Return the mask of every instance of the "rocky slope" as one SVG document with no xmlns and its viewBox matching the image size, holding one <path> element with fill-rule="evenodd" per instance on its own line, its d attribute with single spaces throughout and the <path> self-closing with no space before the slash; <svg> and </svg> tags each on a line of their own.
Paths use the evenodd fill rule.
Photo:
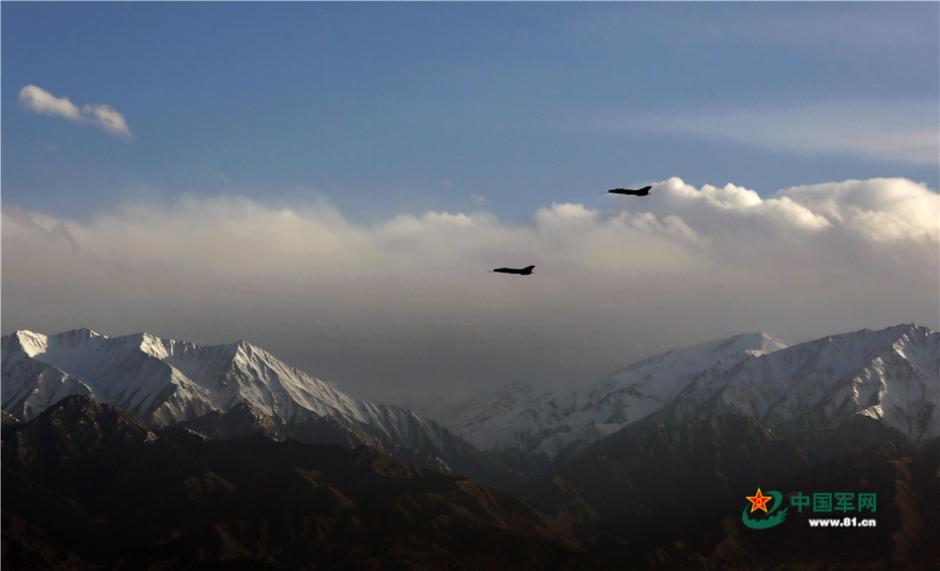
<svg viewBox="0 0 940 571">
<path fill-rule="evenodd" d="M 505 493 L 479 483 L 405 465 L 370 447 L 346 448 L 274 441 L 262 435 L 213 442 L 181 426 L 155 432 L 116 408 L 71 395 L 25 424 L 7 425 L 3 433 L 3 565 L 5 569 L 133 568 L 324 569 L 378 569 L 389 568 L 512 569 L 570 565 L 578 569 L 581 556 L 577 543 L 530 507 Z"/>
</svg>

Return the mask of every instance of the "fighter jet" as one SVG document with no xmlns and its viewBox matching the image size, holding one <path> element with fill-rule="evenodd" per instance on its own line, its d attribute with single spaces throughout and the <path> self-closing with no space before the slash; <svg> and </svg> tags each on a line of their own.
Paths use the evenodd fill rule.
<svg viewBox="0 0 940 571">
<path fill-rule="evenodd" d="M 626 189 L 620 188 L 612 189 L 608 191 L 609 193 L 625 195 L 640 196 L 648 196 L 651 186 L 646 186 L 640 189 Z"/>
<path fill-rule="evenodd" d="M 531 265 L 524 268 L 519 269 L 503 267 L 492 270 L 493 272 L 502 273 L 521 275 L 531 275 L 533 270 L 535 266 Z"/>
</svg>

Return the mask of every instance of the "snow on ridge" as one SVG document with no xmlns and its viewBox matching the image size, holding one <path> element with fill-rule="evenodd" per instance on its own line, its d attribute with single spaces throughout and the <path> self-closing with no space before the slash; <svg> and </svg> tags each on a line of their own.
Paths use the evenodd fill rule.
<svg viewBox="0 0 940 571">
<path fill-rule="evenodd" d="M 262 349 L 244 341 L 219 345 L 198 345 L 141 333 L 110 338 L 82 330 L 49 336 L 21 333 L 2 337 L 2 408 L 28 421 L 65 396 L 80 394 L 121 408 L 150 426 L 162 427 L 247 405 L 252 414 L 262 414 L 287 424 L 308 422 L 314 417 L 330 417 L 354 439 L 363 438 L 371 444 L 385 448 L 394 455 L 398 451 L 418 451 L 444 466 L 462 466 L 461 470 L 505 470 L 441 426 L 406 409 L 357 400 L 334 386 L 282 361 Z"/>
<path fill-rule="evenodd" d="M 65 345 L 70 346 L 75 346 L 87 340 L 97 338 L 107 338 L 88 328 L 81 328 L 66 331 L 51 335 L 47 335 L 29 330 L 16 330 L 7 337 L 16 339 L 25 353 L 31 357 L 49 352 L 51 346 Z"/>
<path fill-rule="evenodd" d="M 940 335 L 922 326 L 904 324 L 874 331 L 865 329 L 789 346 L 765 333 L 747 333 L 660 353 L 634 363 L 593 384 L 560 393 L 540 393 L 525 384 L 503 387 L 453 406 L 432 416 L 471 442 L 487 450 L 518 448 L 552 457 L 579 443 L 592 441 L 671 405 L 680 414 L 711 414 L 713 406 L 750 415 L 773 427 L 800 417 L 815 423 L 837 422 L 846 411 L 876 418 L 916 440 L 940 433 L 940 412 L 930 413 L 930 405 L 940 411 Z M 165 425 L 215 410 L 223 411 L 243 402 L 289 422 L 310 412 L 368 424 L 387 434 L 400 433 L 396 425 L 424 426 L 407 415 L 411 412 L 355 399 L 336 387 L 274 357 L 265 350 L 244 341 L 217 345 L 200 345 L 141 333 L 110 338 L 83 328 L 48 336 L 30 331 L 17 331 L 3 339 L 3 407 L 20 416 L 30 417 L 62 397 L 76 392 L 115 404 L 155 425 Z"/>
<path fill-rule="evenodd" d="M 764 332 L 740 334 L 655 354 L 635 362 L 590 385 L 574 388 L 564 392 L 537 392 L 529 386 L 516 383 L 485 392 L 438 412 L 434 417 L 471 442 L 484 449 L 499 450 L 515 448 L 533 449 L 550 457 L 579 442 L 593 440 L 617 430 L 658 410 L 687 385 L 695 374 L 713 367 L 729 368 L 741 360 L 773 352 L 788 345 Z"/>
<path fill-rule="evenodd" d="M 729 412 L 749 416 L 774 429 L 835 428 L 855 415 L 868 416 L 902 432 L 915 443 L 940 434 L 940 386 L 940 335 L 920 326 L 902 325 L 874 331 L 867 329 L 820 338 L 742 362 L 727 371 L 711 370 L 701 377 L 671 405 L 671 418 L 680 419 L 690 416 L 707 416 Z"/>
<path fill-rule="evenodd" d="M 553 457 L 571 447 L 595 440 L 669 406 L 673 415 L 710 414 L 726 411 L 749 415 L 773 426 L 801 419 L 818 426 L 841 422 L 847 410 L 881 420 L 917 441 L 940 432 L 940 334 L 910 323 L 873 331 L 867 329 L 821 338 L 791 346 L 765 333 L 747 333 L 660 353 L 630 364 L 594 384 L 561 393 L 538 393 L 522 404 L 512 400 L 519 392 L 496 390 L 452 406 L 435 417 L 479 447 L 492 450 L 517 449 Z"/>
<path fill-rule="evenodd" d="M 18 330 L 11 335 L 19 342 L 22 349 L 28 356 L 32 357 L 38 354 L 45 353 L 48 347 L 48 339 L 46 335 L 26 330 Z"/>
<path fill-rule="evenodd" d="M 716 339 L 659 353 L 632 363 L 610 375 L 607 379 L 600 381 L 597 386 L 608 380 L 629 376 L 629 374 L 639 370 L 661 369 L 667 366 L 673 374 L 683 372 L 683 368 L 699 369 L 711 366 L 725 358 L 747 354 L 757 356 L 774 352 L 789 347 L 787 343 L 763 332 L 736 334 L 727 338 Z"/>
<path fill-rule="evenodd" d="M 48 336 L 21 330 L 8 337 L 17 339 L 19 349 L 14 349 L 4 337 L 4 391 L 13 385 L 42 383 L 41 371 L 55 371 L 54 377 L 63 379 L 57 390 L 37 391 L 25 400 L 4 399 L 4 406 L 16 402 L 18 415 L 33 416 L 72 390 L 78 390 L 101 401 L 116 405 L 152 424 L 167 425 L 212 411 L 225 411 L 243 402 L 265 413 L 289 421 L 301 418 L 311 412 L 319 416 L 330 416 L 376 425 L 398 416 L 397 423 L 408 422 L 402 415 L 413 415 L 410 411 L 361 401 L 346 394 L 335 385 L 324 381 L 275 357 L 265 350 L 245 341 L 214 345 L 202 345 L 140 333 L 111 337 L 104 336 L 87 329 L 77 329 Z M 7 368 L 14 363 L 16 353 L 30 362 L 27 370 Z M 398 430 L 379 426 L 380 431 L 393 433 Z"/>
</svg>

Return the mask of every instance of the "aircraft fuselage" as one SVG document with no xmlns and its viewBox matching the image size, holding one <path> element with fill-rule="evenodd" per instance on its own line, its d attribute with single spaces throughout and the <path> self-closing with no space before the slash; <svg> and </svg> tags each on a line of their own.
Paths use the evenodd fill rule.
<svg viewBox="0 0 940 571">
<path fill-rule="evenodd" d="M 638 196 L 648 196 L 652 186 L 647 186 L 640 189 L 626 189 L 620 188 L 612 189 L 608 191 L 609 193 L 625 195 Z"/>
<path fill-rule="evenodd" d="M 503 267 L 494 269 L 493 272 L 502 273 L 512 274 L 517 275 L 531 275 L 533 270 L 535 266 L 528 266 L 524 268 L 511 268 Z"/>
</svg>

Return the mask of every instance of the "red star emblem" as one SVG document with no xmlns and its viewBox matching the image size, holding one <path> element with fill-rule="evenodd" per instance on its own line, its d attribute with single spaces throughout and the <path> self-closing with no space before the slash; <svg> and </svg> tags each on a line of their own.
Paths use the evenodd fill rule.
<svg viewBox="0 0 940 571">
<path fill-rule="evenodd" d="M 751 503 L 751 507 L 750 512 L 752 513 L 758 509 L 768 512 L 766 504 L 773 497 L 763 495 L 759 487 L 756 493 L 754 496 L 745 497 Z"/>
</svg>

